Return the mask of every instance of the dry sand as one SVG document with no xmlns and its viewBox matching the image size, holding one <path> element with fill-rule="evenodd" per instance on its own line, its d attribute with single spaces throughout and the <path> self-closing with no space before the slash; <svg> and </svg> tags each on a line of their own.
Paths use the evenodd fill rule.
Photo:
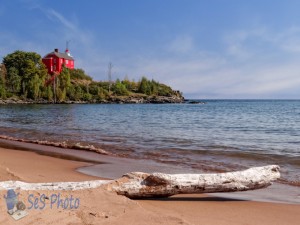
<svg viewBox="0 0 300 225">
<path fill-rule="evenodd" d="M 76 191 L 16 191 L 20 193 L 19 200 L 23 201 L 27 207 L 31 207 L 29 196 L 40 198 L 43 194 L 49 198 L 45 200 L 45 205 L 43 209 L 27 209 L 28 215 L 17 222 L 7 214 L 4 196 L 6 191 L 0 191 L 0 224 L 117 224 L 215 224 L 219 225 L 226 224 L 262 224 L 266 225 L 271 224 L 293 224 L 298 225 L 300 220 L 300 205 L 268 203 L 249 201 L 242 201 L 231 199 L 213 197 L 205 195 L 179 195 L 168 198 L 147 200 L 132 200 L 106 191 L 101 188 Z M 85 175 L 75 171 L 76 168 L 89 165 L 88 163 L 72 161 L 45 156 L 30 152 L 4 149 L 0 147 L 0 181 L 11 180 L 19 180 L 29 182 L 77 181 L 97 179 L 96 177 Z M 57 208 L 57 204 L 51 204 L 52 196 L 58 196 L 59 193 L 61 199 L 71 198 L 79 199 L 80 203 L 77 209 L 62 209 L 62 207 Z M 43 206 L 39 199 L 39 208 Z"/>
</svg>

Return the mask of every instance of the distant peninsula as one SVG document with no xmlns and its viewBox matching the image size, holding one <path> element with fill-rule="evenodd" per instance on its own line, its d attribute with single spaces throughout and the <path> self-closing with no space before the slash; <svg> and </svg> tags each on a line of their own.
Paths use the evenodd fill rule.
<svg viewBox="0 0 300 225">
<path fill-rule="evenodd" d="M 39 104 L 58 103 L 152 103 L 180 103 L 184 102 L 184 98 L 181 92 L 174 90 L 170 87 L 154 80 L 150 80 L 144 76 L 138 81 L 130 80 L 126 78 L 122 80 L 118 79 L 111 81 L 95 81 L 81 69 L 72 69 L 62 66 L 61 73 L 53 75 L 49 73 L 39 54 L 34 52 L 16 51 L 3 57 L 3 61 L 0 65 L 0 104 L 26 104 L 35 103 Z"/>
</svg>

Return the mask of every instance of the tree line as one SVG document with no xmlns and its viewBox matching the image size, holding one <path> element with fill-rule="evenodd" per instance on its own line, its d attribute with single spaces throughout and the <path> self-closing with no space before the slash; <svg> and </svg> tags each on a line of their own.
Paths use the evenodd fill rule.
<svg viewBox="0 0 300 225">
<path fill-rule="evenodd" d="M 94 81 L 91 77 L 87 75 L 83 69 L 70 69 L 63 67 L 62 72 L 54 79 L 48 73 L 40 55 L 34 52 L 16 51 L 5 56 L 0 67 L 0 99 L 4 99 L 13 97 L 25 100 L 27 99 L 36 100 L 46 100 L 50 102 L 77 101 L 101 101 L 109 99 L 114 96 L 175 96 L 180 96 L 181 94 L 170 87 L 153 80 L 149 80 L 144 76 L 138 81 L 130 80 L 126 78 L 122 80 L 118 79 L 114 81 Z M 53 80 L 47 85 L 51 77 Z"/>
</svg>

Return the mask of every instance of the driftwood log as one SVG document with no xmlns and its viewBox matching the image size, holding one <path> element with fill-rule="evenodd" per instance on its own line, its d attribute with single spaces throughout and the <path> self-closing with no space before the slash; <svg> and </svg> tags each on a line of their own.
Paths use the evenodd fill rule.
<svg viewBox="0 0 300 225">
<path fill-rule="evenodd" d="M 17 181 L 10 181 L 0 182 L 0 189 L 16 189 L 18 188 L 24 190 L 75 190 L 93 188 L 103 186 L 108 190 L 113 191 L 120 195 L 124 195 L 131 198 L 163 197 L 170 196 L 177 194 L 204 193 L 244 191 L 258 189 L 267 187 L 280 177 L 279 166 L 275 165 L 269 165 L 271 166 L 255 167 L 242 171 L 211 174 L 169 174 L 155 173 L 151 174 L 139 172 L 134 172 L 123 175 L 121 178 L 110 181 L 99 180 L 79 182 L 36 183 L 28 183 Z"/>
<path fill-rule="evenodd" d="M 121 178 L 109 184 L 112 190 L 116 191 L 118 194 L 133 198 L 162 197 L 171 196 L 177 194 L 204 193 L 244 191 L 258 189 L 267 187 L 280 177 L 279 166 L 271 165 L 272 166 L 258 167 L 252 168 L 242 171 L 212 174 L 168 174 L 156 173 L 150 174 L 137 172 L 126 174 Z"/>
</svg>

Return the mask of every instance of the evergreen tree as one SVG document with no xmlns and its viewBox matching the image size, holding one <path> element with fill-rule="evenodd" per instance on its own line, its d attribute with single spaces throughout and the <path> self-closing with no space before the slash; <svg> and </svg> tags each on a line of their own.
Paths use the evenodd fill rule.
<svg viewBox="0 0 300 225">
<path fill-rule="evenodd" d="M 127 90 L 125 85 L 122 83 L 121 82 L 119 79 L 117 79 L 113 87 L 113 90 L 116 95 L 127 95 L 129 94 L 128 90 Z"/>
<path fill-rule="evenodd" d="M 150 95 L 151 93 L 151 88 L 148 81 L 146 77 L 142 77 L 142 78 L 139 85 L 138 92 L 141 92 L 139 93 Z"/>
<path fill-rule="evenodd" d="M 65 101 L 67 96 L 67 93 L 69 93 L 69 90 L 71 86 L 70 71 L 68 68 L 64 67 L 63 68 L 60 74 L 57 78 L 58 80 L 58 84 L 56 88 L 57 88 L 57 96 L 59 101 Z"/>
<path fill-rule="evenodd" d="M 5 99 L 6 97 L 6 79 L 5 81 L 6 75 L 6 69 L 4 65 L 5 64 L 0 64 L 0 97 L 1 99 Z"/>
<path fill-rule="evenodd" d="M 9 88 L 9 91 L 16 94 L 20 92 L 21 88 L 21 78 L 18 73 L 18 71 L 15 67 L 11 67 L 8 69 L 7 78 L 7 84 Z"/>
<path fill-rule="evenodd" d="M 46 89 L 44 97 L 46 99 L 49 101 L 53 101 L 54 95 L 52 89 L 52 87 L 51 86 L 47 86 Z"/>
<path fill-rule="evenodd" d="M 32 77 L 28 83 L 29 84 L 28 87 L 28 92 L 27 90 L 28 96 L 26 97 L 36 100 L 40 97 L 40 90 L 41 82 L 42 82 L 37 73 L 36 75 L 35 73 L 34 77 Z"/>
</svg>

